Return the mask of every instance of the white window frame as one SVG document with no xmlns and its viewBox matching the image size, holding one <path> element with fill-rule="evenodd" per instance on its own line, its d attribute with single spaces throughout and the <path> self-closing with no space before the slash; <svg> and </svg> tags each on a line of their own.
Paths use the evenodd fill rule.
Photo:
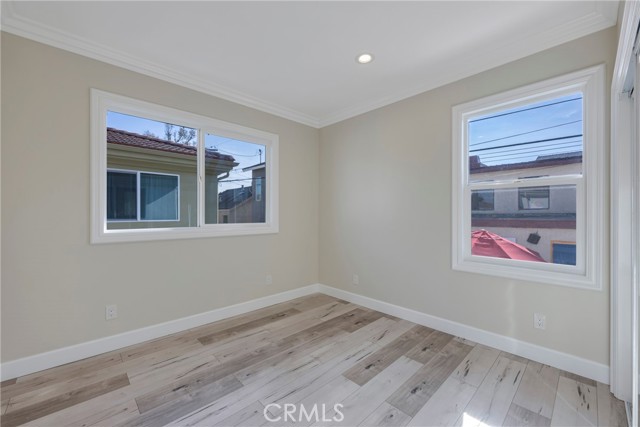
<svg viewBox="0 0 640 427">
<path fill-rule="evenodd" d="M 605 70 L 604 64 L 593 67 L 452 107 L 452 266 L 454 270 L 543 283 L 597 290 L 602 290 L 602 274 L 603 210 L 605 203 L 603 196 L 604 178 L 604 117 L 605 101 L 604 92 Z M 508 179 L 490 182 L 469 183 L 468 122 L 475 117 L 542 101 L 581 91 L 583 98 L 583 174 L 525 179 Z M 471 190 L 550 186 L 554 185 L 576 185 L 576 244 L 577 266 L 572 266 L 477 256 L 471 254 Z"/>
<path fill-rule="evenodd" d="M 180 222 L 180 211 L 181 207 L 180 202 L 180 175 L 174 174 L 156 172 L 135 170 L 130 170 L 114 168 L 107 168 L 107 172 L 125 173 L 133 175 L 136 175 L 136 219 L 107 219 L 107 223 L 144 222 Z M 159 220 L 145 220 L 141 219 L 141 174 L 166 176 L 177 177 L 177 219 Z"/>
<path fill-rule="evenodd" d="M 211 237 L 266 234 L 279 233 L 278 208 L 279 204 L 278 179 L 279 136 L 274 134 L 227 122 L 95 89 L 91 89 L 91 244 Z M 111 230 L 107 229 L 106 207 L 107 149 L 107 115 L 109 111 L 165 122 L 196 129 L 198 134 L 197 181 L 197 225 L 188 227 Z M 205 164 L 204 151 L 206 134 L 213 134 L 265 146 L 266 178 L 267 197 L 265 203 L 265 223 L 215 224 L 205 224 L 205 193 L 204 182 Z"/>
</svg>

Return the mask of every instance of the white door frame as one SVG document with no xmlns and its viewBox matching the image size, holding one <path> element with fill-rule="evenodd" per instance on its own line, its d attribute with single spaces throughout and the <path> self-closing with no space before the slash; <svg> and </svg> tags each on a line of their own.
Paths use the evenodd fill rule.
<svg viewBox="0 0 640 427">
<path fill-rule="evenodd" d="M 615 396 L 631 403 L 633 395 L 637 396 L 637 344 L 637 328 L 632 320 L 637 318 L 633 312 L 635 307 L 637 314 L 637 304 L 632 297 L 637 294 L 638 245 L 640 238 L 637 224 L 640 220 L 638 212 L 638 199 L 640 195 L 640 186 L 638 182 L 638 142 L 636 109 L 633 100 L 627 91 L 635 74 L 629 75 L 630 65 L 637 60 L 633 50 L 640 18 L 640 2 L 629 1 L 625 4 L 611 90 L 611 284 L 611 344 L 610 379 L 611 389 Z M 640 87 L 635 86 L 635 98 L 640 97 Z M 633 414 L 637 414 L 635 405 Z"/>
</svg>

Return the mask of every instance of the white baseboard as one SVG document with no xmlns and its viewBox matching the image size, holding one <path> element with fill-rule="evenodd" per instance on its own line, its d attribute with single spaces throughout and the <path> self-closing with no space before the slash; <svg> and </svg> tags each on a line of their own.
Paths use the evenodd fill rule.
<svg viewBox="0 0 640 427">
<path fill-rule="evenodd" d="M 604 383 L 609 385 L 609 366 L 576 356 L 487 331 L 463 324 L 392 304 L 325 285 L 318 284 L 318 291 L 322 293 L 391 315 L 444 332 L 523 357 Z"/>
<path fill-rule="evenodd" d="M 86 342 L 3 363 L 0 366 L 0 377 L 2 381 L 33 373 L 129 346 L 227 318 L 318 292 L 318 285 L 310 285 L 304 287 L 260 298 L 159 324 L 134 330 L 111 336 Z"/>
<path fill-rule="evenodd" d="M 469 326 L 343 290 L 320 284 L 315 284 L 195 315 L 55 350 L 4 363 L 0 367 L 0 377 L 2 381 L 29 374 L 111 351 L 241 314 L 300 297 L 319 292 L 388 314 L 505 351 L 604 383 L 609 384 L 609 366 L 575 356 Z"/>
</svg>

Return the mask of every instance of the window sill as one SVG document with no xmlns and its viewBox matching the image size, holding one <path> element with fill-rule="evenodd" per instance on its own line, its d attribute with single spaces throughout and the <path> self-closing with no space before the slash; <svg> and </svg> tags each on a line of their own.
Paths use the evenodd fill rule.
<svg viewBox="0 0 640 427">
<path fill-rule="evenodd" d="M 119 243 L 132 242 L 185 239 L 239 236 L 269 234 L 274 234 L 279 232 L 278 225 L 260 224 L 217 224 L 202 227 L 180 228 L 170 228 L 162 229 L 154 228 L 150 229 L 120 230 L 96 230 L 91 237 L 91 244 Z"/>
<path fill-rule="evenodd" d="M 549 270 L 527 266 L 530 262 L 520 262 L 510 260 L 506 262 L 515 262 L 518 264 L 514 266 L 505 265 L 505 260 L 473 256 L 460 262 L 454 262 L 451 269 L 458 271 L 519 280 L 553 285 L 557 285 L 596 291 L 602 290 L 601 284 L 596 282 L 593 278 L 583 273 L 578 272 L 576 267 L 571 266 L 557 265 L 547 266 L 555 269 Z"/>
</svg>

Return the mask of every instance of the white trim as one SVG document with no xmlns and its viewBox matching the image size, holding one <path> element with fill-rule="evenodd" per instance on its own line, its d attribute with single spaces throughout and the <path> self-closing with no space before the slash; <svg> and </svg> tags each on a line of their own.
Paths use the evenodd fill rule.
<svg viewBox="0 0 640 427">
<path fill-rule="evenodd" d="M 391 315 L 444 332 L 523 357 L 607 384 L 609 383 L 609 366 L 573 355 L 484 330 L 460 323 L 396 305 L 325 285 L 319 284 L 318 291 L 322 293 Z"/>
<path fill-rule="evenodd" d="M 321 284 L 314 284 L 300 288 L 213 310 L 203 313 L 106 337 L 3 363 L 0 367 L 0 381 L 10 379 L 80 360 L 196 327 L 293 299 L 317 293 L 321 293 L 423 325 L 527 358 L 608 384 L 609 380 L 609 367 L 605 365 L 575 356 L 449 320 Z"/>
<path fill-rule="evenodd" d="M 186 330 L 220 320 L 305 296 L 318 292 L 318 285 L 311 285 L 252 300 L 194 315 L 126 332 L 119 334 L 82 343 L 3 363 L 0 366 L 0 377 L 2 381 L 14 378 L 91 357 L 100 354 Z"/>
<path fill-rule="evenodd" d="M 452 224 L 452 266 L 453 270 L 594 290 L 601 290 L 603 281 L 602 272 L 603 219 L 604 141 L 604 91 L 605 65 L 599 65 L 458 105 L 452 107 L 452 210 L 454 217 Z M 583 97 L 583 172 L 581 176 L 570 175 L 566 176 L 511 180 L 502 182 L 470 182 L 469 169 L 467 123 L 473 117 L 559 97 L 580 91 Z M 555 184 L 567 184 L 576 185 L 577 228 L 577 266 L 569 266 L 546 263 L 538 263 L 474 256 L 471 252 L 470 238 L 471 232 L 471 218 L 470 193 L 472 189 L 507 188 Z"/>
<path fill-rule="evenodd" d="M 634 111 L 633 101 L 624 91 L 631 63 L 634 59 L 633 49 L 640 18 L 640 2 L 629 1 L 624 3 L 624 10 L 620 25 L 620 35 L 618 44 L 611 89 L 611 181 L 610 185 L 611 199 L 611 297 L 610 301 L 611 325 L 611 343 L 610 347 L 611 373 L 611 391 L 616 397 L 628 401 L 632 400 L 632 358 L 632 283 L 634 279 L 632 250 L 634 237 L 630 232 L 634 227 L 632 200 L 640 191 L 634 172 L 638 167 L 638 160 L 633 155 L 634 131 L 632 127 Z"/>
<path fill-rule="evenodd" d="M 265 234 L 279 233 L 279 162 L 279 139 L 278 135 L 223 121 L 95 89 L 91 90 L 91 244 L 102 243 L 125 242 L 228 236 Z M 199 138 L 199 154 L 203 152 L 204 134 L 213 134 L 261 145 L 265 147 L 267 197 L 265 206 L 266 212 L 265 223 L 211 224 L 205 224 L 203 212 L 205 208 L 203 187 L 205 183 L 203 177 L 204 171 L 202 155 L 197 156 L 197 166 L 194 172 L 197 176 L 198 196 L 198 224 L 190 227 L 126 229 L 107 229 L 106 210 L 107 133 L 106 118 L 108 111 L 116 112 L 184 126 L 198 130 Z"/>
<path fill-rule="evenodd" d="M 235 90 L 212 82 L 208 80 L 198 78 L 141 58 L 77 36 L 69 33 L 17 15 L 11 3 L 2 1 L 2 30 L 23 37 L 90 58 L 191 89 L 248 107 L 316 128 L 320 127 L 318 119 L 312 116 Z"/>
<path fill-rule="evenodd" d="M 200 79 L 140 58 L 128 54 L 26 18 L 16 14 L 10 2 L 2 2 L 2 30 L 20 36 L 120 67 L 214 96 L 316 128 L 321 128 L 371 111 L 424 92 L 516 60 L 607 28 L 616 24 L 618 2 L 603 2 L 594 6 L 594 12 L 558 26 L 541 35 L 535 34 L 522 39 L 506 40 L 502 46 L 496 46 L 492 54 L 488 55 L 484 52 L 479 52 L 473 55 L 462 55 L 458 63 L 454 63 L 430 76 L 428 84 L 423 84 L 397 94 L 384 97 L 371 102 L 356 105 L 321 116 L 314 116 L 263 100 L 204 79 Z M 473 63 L 474 67 L 468 67 L 468 63 Z"/>
</svg>

